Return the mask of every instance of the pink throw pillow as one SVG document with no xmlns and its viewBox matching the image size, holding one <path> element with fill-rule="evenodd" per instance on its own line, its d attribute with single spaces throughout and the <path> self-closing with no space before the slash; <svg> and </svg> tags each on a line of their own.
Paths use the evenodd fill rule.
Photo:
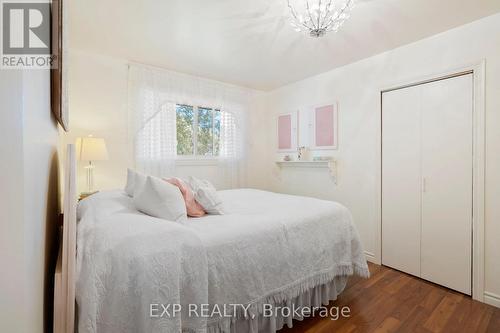
<svg viewBox="0 0 500 333">
<path fill-rule="evenodd" d="M 170 178 L 166 179 L 163 179 L 173 185 L 178 187 L 184 199 L 187 213 L 188 216 L 193 217 L 203 217 L 206 213 L 203 208 L 195 199 L 192 191 L 188 185 L 184 183 L 181 179 L 177 178 Z"/>
</svg>

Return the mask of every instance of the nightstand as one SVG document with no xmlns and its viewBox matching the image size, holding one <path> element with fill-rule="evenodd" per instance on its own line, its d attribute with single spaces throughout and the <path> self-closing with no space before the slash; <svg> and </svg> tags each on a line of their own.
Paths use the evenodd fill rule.
<svg viewBox="0 0 500 333">
<path fill-rule="evenodd" d="M 93 192 L 82 192 L 79 197 L 78 200 L 79 202 L 84 199 L 94 194 L 99 192 L 100 191 L 95 191 Z"/>
</svg>

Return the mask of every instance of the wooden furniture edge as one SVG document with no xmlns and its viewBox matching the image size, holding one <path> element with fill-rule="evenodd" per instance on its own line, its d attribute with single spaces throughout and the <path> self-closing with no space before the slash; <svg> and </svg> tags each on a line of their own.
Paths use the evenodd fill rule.
<svg viewBox="0 0 500 333">
<path fill-rule="evenodd" d="M 77 205 L 76 186 L 76 161 L 75 146 L 69 143 L 67 150 L 64 178 L 63 223 L 60 240 L 59 253 L 55 271 L 54 300 L 54 333 L 74 333 L 75 329 L 75 288 L 76 250 L 76 209 Z"/>
</svg>

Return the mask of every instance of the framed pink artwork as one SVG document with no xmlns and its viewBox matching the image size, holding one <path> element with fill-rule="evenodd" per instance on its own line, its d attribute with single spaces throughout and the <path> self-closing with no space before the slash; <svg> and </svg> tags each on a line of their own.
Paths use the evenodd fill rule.
<svg viewBox="0 0 500 333">
<path fill-rule="evenodd" d="M 311 111 L 311 115 L 310 132 L 311 138 L 310 142 L 311 148 L 316 150 L 321 149 L 328 149 L 333 150 L 338 149 L 338 108 L 336 103 L 321 106 L 313 107 Z"/>
<path fill-rule="evenodd" d="M 280 114 L 277 118 L 277 148 L 279 152 L 294 152 L 297 150 L 298 140 L 298 116 L 296 110 L 295 112 Z"/>
</svg>

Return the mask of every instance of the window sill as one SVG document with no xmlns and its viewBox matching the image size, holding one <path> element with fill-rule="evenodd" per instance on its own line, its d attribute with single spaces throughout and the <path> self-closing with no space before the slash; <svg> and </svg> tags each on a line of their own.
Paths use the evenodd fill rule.
<svg viewBox="0 0 500 333">
<path fill-rule="evenodd" d="M 180 158 L 175 161 L 176 166 L 217 166 L 218 164 L 218 159 L 216 158 Z"/>
</svg>

